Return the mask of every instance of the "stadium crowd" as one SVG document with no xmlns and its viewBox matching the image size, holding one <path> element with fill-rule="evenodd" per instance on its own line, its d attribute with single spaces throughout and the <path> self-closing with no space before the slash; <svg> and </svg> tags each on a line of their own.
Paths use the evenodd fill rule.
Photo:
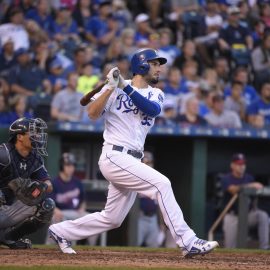
<svg viewBox="0 0 270 270">
<path fill-rule="evenodd" d="M 270 0 L 150 0 L 144 1 L 101 0 L 2 0 L 0 7 L 0 125 L 9 125 L 15 120 L 23 116 L 32 117 L 40 117 L 47 121 L 89 122 L 84 108 L 79 105 L 80 98 L 103 80 L 111 66 L 118 66 L 122 74 L 126 79 L 130 78 L 129 63 L 132 53 L 140 47 L 149 47 L 159 50 L 161 55 L 168 59 L 168 63 L 164 68 L 158 87 L 164 90 L 166 97 L 162 113 L 155 123 L 162 125 L 166 124 L 207 125 L 218 127 L 237 128 L 248 126 L 259 128 L 269 126 L 270 120 Z"/>
</svg>

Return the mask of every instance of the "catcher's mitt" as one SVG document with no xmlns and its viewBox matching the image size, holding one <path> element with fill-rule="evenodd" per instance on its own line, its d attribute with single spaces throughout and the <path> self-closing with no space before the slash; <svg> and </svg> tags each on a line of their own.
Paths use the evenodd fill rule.
<svg viewBox="0 0 270 270">
<path fill-rule="evenodd" d="M 18 177 L 10 181 L 8 185 L 11 190 L 13 191 L 17 199 L 18 199 L 28 206 L 33 206 L 39 204 L 46 196 L 47 184 L 43 182 L 35 181 L 28 178 L 26 179 Z"/>
</svg>

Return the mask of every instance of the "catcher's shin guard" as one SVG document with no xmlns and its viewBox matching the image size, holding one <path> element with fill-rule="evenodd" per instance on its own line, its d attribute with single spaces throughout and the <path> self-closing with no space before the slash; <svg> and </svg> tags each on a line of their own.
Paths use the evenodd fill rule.
<svg viewBox="0 0 270 270">
<path fill-rule="evenodd" d="M 34 216 L 30 217 L 27 219 L 23 221 L 8 229 L 7 230 L 5 234 L 5 239 L 9 240 L 16 241 L 24 236 L 32 233 L 40 229 L 46 224 L 50 223 L 53 213 L 55 207 L 55 203 L 54 202 L 51 198 L 47 198 L 39 205 L 37 211 Z"/>
</svg>

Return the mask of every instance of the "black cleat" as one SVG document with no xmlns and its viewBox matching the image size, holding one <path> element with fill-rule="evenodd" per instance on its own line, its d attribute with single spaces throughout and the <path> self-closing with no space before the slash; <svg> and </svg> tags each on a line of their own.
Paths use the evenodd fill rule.
<svg viewBox="0 0 270 270">
<path fill-rule="evenodd" d="M 10 248 L 11 249 L 31 249 L 32 247 L 32 245 L 31 240 L 27 239 L 20 239 L 16 241 L 11 240 L 7 240 L 3 242 L 0 242 L 0 244 L 4 245 Z"/>
</svg>

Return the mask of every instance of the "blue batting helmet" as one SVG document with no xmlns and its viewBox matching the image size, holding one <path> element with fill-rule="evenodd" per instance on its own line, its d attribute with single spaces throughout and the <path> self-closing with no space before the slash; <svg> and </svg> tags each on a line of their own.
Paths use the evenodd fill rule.
<svg viewBox="0 0 270 270">
<path fill-rule="evenodd" d="M 136 51 L 132 57 L 131 62 L 131 69 L 133 74 L 138 74 L 143 75 L 147 74 L 150 68 L 148 61 L 154 60 L 158 60 L 161 65 L 165 64 L 167 61 L 167 59 L 159 56 L 157 51 L 153 49 L 149 48 L 145 48 L 137 51 Z"/>
</svg>

